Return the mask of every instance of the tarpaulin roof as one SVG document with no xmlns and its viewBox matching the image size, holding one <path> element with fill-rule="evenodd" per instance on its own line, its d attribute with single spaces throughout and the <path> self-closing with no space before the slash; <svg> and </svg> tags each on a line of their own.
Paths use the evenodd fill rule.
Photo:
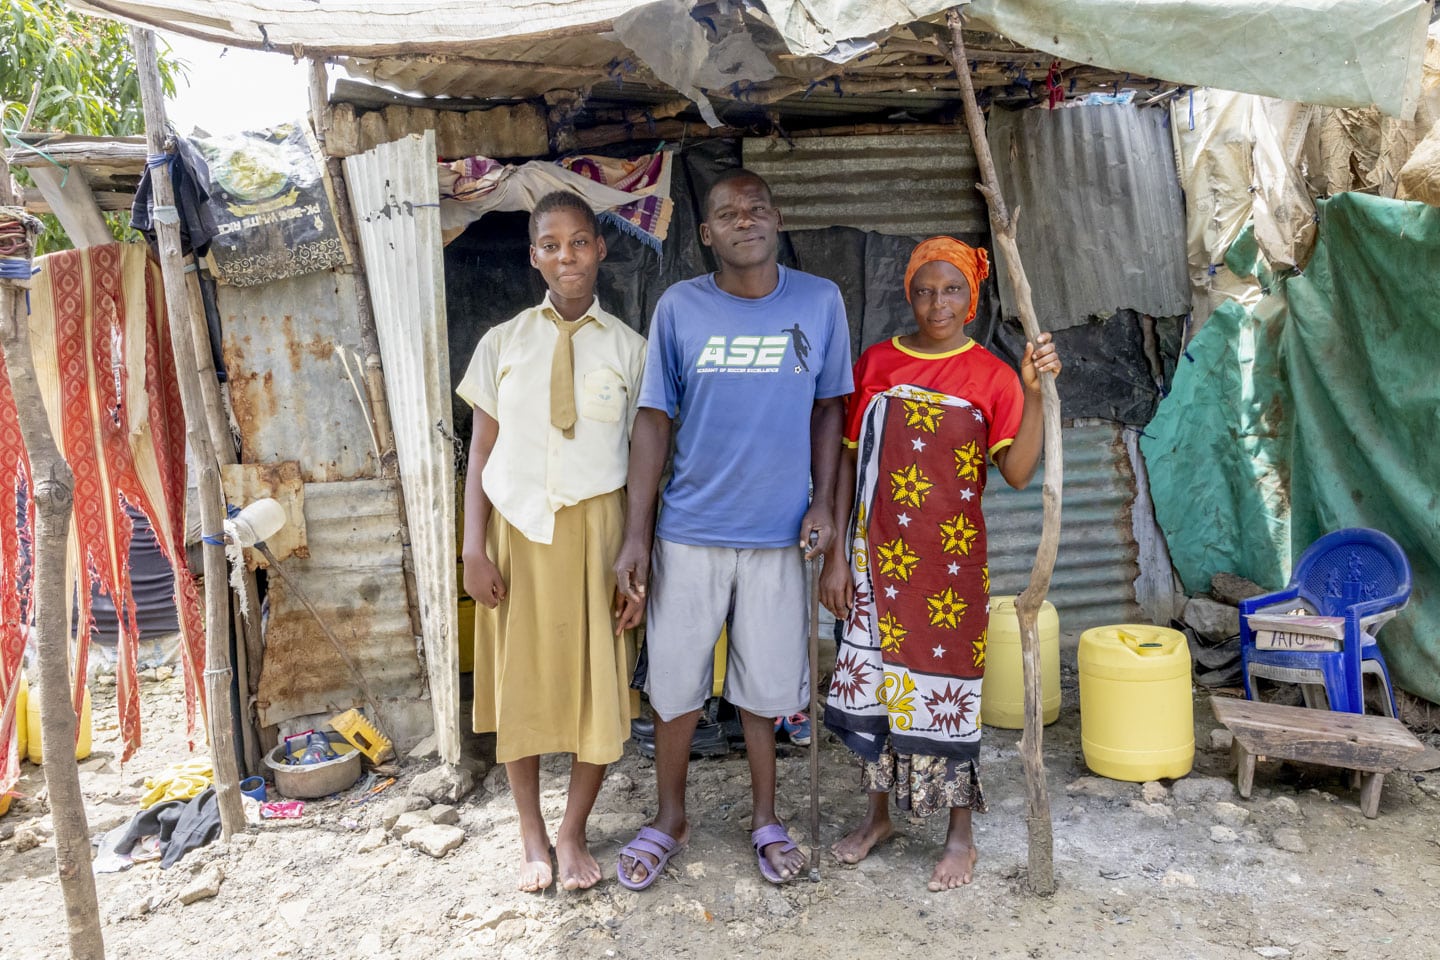
<svg viewBox="0 0 1440 960">
<path fill-rule="evenodd" d="M 1057 5 L 1046 0 L 978 0 L 969 6 L 976 16 L 1019 44 L 1073 61 L 1183 84 L 1215 86 L 1300 101 L 1350 107 L 1376 105 L 1389 114 L 1407 117 L 1413 112 L 1431 7 L 1428 0 L 1079 0 Z M 662 6 L 691 9 L 692 18 L 669 18 L 678 44 L 707 43 L 717 51 L 734 35 L 718 37 L 701 29 L 707 18 L 692 0 L 485 0 L 398 0 L 179 0 L 163 3 L 140 0 L 71 0 L 78 9 L 229 44 L 307 54 L 358 58 L 357 67 L 399 82 L 394 70 L 374 70 L 370 61 L 437 55 L 513 62 L 516 42 L 584 38 L 594 43 L 602 65 L 616 46 L 615 22 L 644 20 Z M 874 48 L 858 41 L 943 12 L 950 0 L 768 0 L 763 8 L 745 1 L 745 15 L 778 31 L 790 55 L 840 62 Z M 706 52 L 669 46 L 635 53 L 671 86 L 697 89 L 705 85 L 682 81 L 650 60 L 661 55 L 689 63 L 691 82 Z M 574 61 L 545 59 L 543 67 L 596 66 L 596 59 L 574 51 Z M 425 70 L 407 72 L 412 90 L 428 94 Z M 467 95 L 493 97 L 487 85 L 479 85 Z"/>
</svg>

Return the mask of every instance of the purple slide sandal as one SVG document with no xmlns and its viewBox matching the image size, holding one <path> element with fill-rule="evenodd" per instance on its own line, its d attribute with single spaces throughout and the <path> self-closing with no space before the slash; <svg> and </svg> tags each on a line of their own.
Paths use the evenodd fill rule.
<svg viewBox="0 0 1440 960">
<path fill-rule="evenodd" d="M 671 836 L 649 826 L 645 826 L 640 829 L 635 839 L 621 849 L 616 867 L 617 880 L 627 889 L 638 891 L 648 888 L 665 869 L 670 859 L 683 850 L 684 845 Z M 638 882 L 631 880 L 625 868 L 626 858 L 647 868 L 646 878 Z M 652 866 L 647 856 L 656 860 Z"/>
<path fill-rule="evenodd" d="M 772 884 L 782 885 L 795 878 L 786 879 L 772 867 L 765 855 L 764 848 L 775 843 L 784 844 L 781 853 L 787 853 L 797 848 L 797 844 L 792 841 L 783 825 L 777 824 L 769 824 L 752 831 L 752 841 L 757 857 L 759 869 L 763 877 Z"/>
</svg>

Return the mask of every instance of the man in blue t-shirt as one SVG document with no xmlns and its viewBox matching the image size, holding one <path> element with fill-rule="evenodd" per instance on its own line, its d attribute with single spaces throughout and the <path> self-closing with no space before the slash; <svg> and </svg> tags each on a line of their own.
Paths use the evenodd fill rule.
<svg viewBox="0 0 1440 960">
<path fill-rule="evenodd" d="M 617 876 L 631 890 L 648 887 L 689 837 L 684 798 L 691 739 L 710 687 L 713 652 L 722 627 L 728 628 L 728 650 L 724 696 L 741 714 L 752 783 L 752 840 L 763 877 L 780 884 L 801 873 L 807 862 L 775 814 L 775 718 L 799 712 L 809 700 L 804 569 L 796 543 L 818 558 L 836 533 L 831 516 L 845 397 L 852 389 L 848 326 L 839 289 L 827 280 L 777 265 L 780 214 L 764 179 L 740 168 L 721 175 L 706 195 L 700 237 L 720 262 L 719 271 L 671 286 L 657 303 L 632 437 L 626 535 L 616 566 L 620 603 L 618 627 L 628 629 L 647 615 L 648 693 L 654 713 L 659 810 L 653 822 L 621 851 Z M 674 431 L 673 469 L 656 526 L 656 492 Z"/>
</svg>

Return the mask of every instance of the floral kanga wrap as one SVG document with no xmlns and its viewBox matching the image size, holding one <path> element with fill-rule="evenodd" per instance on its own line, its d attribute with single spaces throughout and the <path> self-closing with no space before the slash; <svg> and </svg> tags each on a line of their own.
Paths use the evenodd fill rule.
<svg viewBox="0 0 1440 960">
<path fill-rule="evenodd" d="M 846 622 L 828 695 L 825 721 L 862 759 L 877 760 L 887 744 L 894 753 L 976 760 L 980 741 L 979 713 L 988 621 L 989 577 L 981 503 L 986 477 L 987 424 L 982 410 L 962 399 L 902 384 L 875 395 L 866 409 L 859 441 L 855 504 L 849 530 L 855 600 Z"/>
</svg>

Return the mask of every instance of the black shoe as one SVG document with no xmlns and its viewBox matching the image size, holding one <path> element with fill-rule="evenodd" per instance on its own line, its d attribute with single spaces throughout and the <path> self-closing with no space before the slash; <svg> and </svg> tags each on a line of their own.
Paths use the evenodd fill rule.
<svg viewBox="0 0 1440 960">
<path fill-rule="evenodd" d="M 703 714 L 692 737 L 691 750 L 691 757 L 714 757 L 728 755 L 729 745 L 721 725 Z M 631 721 L 631 735 L 638 751 L 643 756 L 653 759 L 655 755 L 655 729 L 654 720 L 647 718 L 638 718 Z"/>
</svg>

